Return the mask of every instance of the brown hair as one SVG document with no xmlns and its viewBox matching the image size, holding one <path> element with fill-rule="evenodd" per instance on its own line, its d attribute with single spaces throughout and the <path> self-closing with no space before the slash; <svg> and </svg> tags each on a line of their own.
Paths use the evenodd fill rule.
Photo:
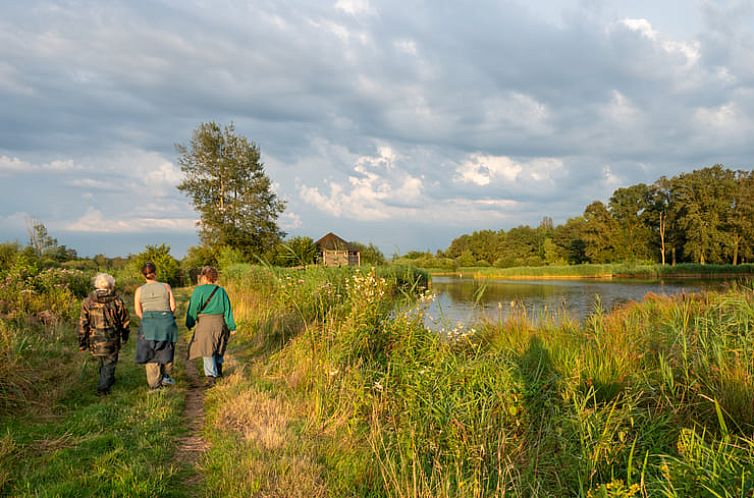
<svg viewBox="0 0 754 498">
<path fill-rule="evenodd" d="M 208 282 L 213 283 L 217 282 L 219 276 L 218 272 L 214 267 L 210 266 L 205 266 L 201 268 L 200 277 L 204 277 Z"/>
<path fill-rule="evenodd" d="M 156 279 L 156 267 L 154 263 L 150 262 L 146 262 L 141 268 L 141 272 L 144 277 L 150 280 Z"/>
</svg>

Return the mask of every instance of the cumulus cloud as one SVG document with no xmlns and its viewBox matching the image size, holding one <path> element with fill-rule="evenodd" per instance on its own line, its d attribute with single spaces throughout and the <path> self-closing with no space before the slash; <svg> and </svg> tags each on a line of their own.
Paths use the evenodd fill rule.
<svg viewBox="0 0 754 498">
<path fill-rule="evenodd" d="M 347 177 L 347 183 L 335 180 L 327 181 L 329 191 L 320 192 L 320 187 L 301 185 L 299 189 L 300 198 L 305 202 L 333 216 L 361 220 L 381 220 L 391 218 L 400 212 L 411 211 L 422 194 L 422 180 L 395 166 L 397 155 L 391 148 L 384 146 L 379 148 L 377 155 L 359 157 L 353 168 L 353 173 Z"/>
<path fill-rule="evenodd" d="M 454 182 L 472 184 L 479 187 L 483 187 L 498 184 L 509 185 L 515 187 L 546 189 L 551 186 L 558 175 L 558 171 L 563 169 L 564 165 L 562 160 L 555 158 L 535 158 L 524 161 L 518 161 L 506 156 L 496 156 L 474 153 L 457 166 Z"/>
</svg>

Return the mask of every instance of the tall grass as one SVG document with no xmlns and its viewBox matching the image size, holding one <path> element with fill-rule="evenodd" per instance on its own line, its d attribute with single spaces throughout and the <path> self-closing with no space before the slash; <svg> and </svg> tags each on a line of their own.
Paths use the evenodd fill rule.
<svg viewBox="0 0 754 498">
<path fill-rule="evenodd" d="M 399 280 L 368 271 L 314 269 L 296 273 L 249 266 L 225 278 L 240 321 L 245 324 L 236 350 L 248 368 L 243 382 L 234 385 L 235 393 L 211 406 L 217 414 L 253 390 L 286 405 L 285 443 L 273 450 L 253 438 L 243 440 L 247 464 L 229 462 L 224 472 L 254 472 L 280 461 L 303 455 L 309 463 L 305 472 L 314 494 L 405 497 L 569 496 L 749 496 L 754 490 L 754 298 L 749 290 L 670 297 L 652 296 L 608 314 L 598 305 L 584 323 L 560 319 L 538 320 L 536 326 L 521 315 L 504 322 L 486 322 L 445 335 L 425 329 L 422 318 L 428 299 L 417 291 L 413 309 L 396 313 L 395 300 L 407 297 L 397 289 Z M 269 476 L 256 488 L 262 497 L 286 494 Z"/>
</svg>

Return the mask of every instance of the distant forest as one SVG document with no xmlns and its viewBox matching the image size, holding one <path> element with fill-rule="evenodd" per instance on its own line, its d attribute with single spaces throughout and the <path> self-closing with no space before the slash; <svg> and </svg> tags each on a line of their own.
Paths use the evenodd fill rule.
<svg viewBox="0 0 754 498">
<path fill-rule="evenodd" d="M 551 218 L 545 217 L 537 227 L 523 225 L 507 230 L 483 230 L 463 235 L 453 240 L 447 250 L 435 253 L 410 252 L 402 257 L 425 267 L 486 266 L 504 267 L 627 262 L 673 264 L 677 262 L 735 264 L 754 261 L 754 171 L 734 171 L 716 165 L 670 178 L 663 177 L 650 185 L 641 183 L 614 191 L 607 204 L 597 200 L 588 205 L 581 216 L 568 219 L 566 223 L 555 226 Z"/>
</svg>

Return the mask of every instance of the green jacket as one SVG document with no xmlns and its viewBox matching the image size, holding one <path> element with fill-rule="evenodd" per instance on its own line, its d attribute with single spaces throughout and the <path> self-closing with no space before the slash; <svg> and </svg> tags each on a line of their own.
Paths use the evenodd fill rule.
<svg viewBox="0 0 754 498">
<path fill-rule="evenodd" d="M 208 303 L 204 307 L 200 314 L 215 315 L 223 315 L 226 325 L 230 331 L 236 330 L 236 324 L 233 317 L 230 301 L 225 289 L 214 284 L 204 284 L 195 288 L 190 299 L 186 317 L 186 326 L 190 329 L 195 325 L 198 319 L 199 309 L 207 300 L 215 287 L 219 287 Z"/>
<path fill-rule="evenodd" d="M 127 309 L 123 301 L 112 291 L 99 289 L 92 292 L 83 302 L 79 322 L 78 337 L 80 349 L 89 349 L 94 356 L 108 356 L 119 351 L 121 343 L 128 341 L 130 318 Z"/>
</svg>

